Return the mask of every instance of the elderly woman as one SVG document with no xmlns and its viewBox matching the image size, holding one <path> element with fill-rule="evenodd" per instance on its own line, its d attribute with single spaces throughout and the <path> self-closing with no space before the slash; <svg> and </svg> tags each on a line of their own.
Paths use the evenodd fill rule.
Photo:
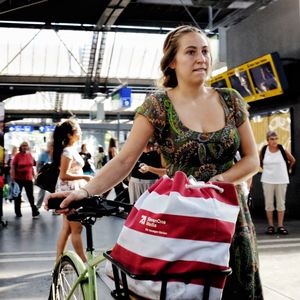
<svg viewBox="0 0 300 300">
<path fill-rule="evenodd" d="M 288 150 L 284 149 L 282 145 L 278 143 L 278 138 L 277 133 L 273 131 L 269 131 L 266 136 L 268 144 L 262 148 L 260 154 L 261 166 L 263 170 L 261 178 L 265 201 L 265 207 L 268 223 L 266 234 L 274 234 L 275 231 L 273 219 L 274 203 L 274 197 L 275 195 L 278 222 L 277 233 L 287 235 L 288 233 L 287 229 L 284 227 L 285 201 L 287 186 L 289 183 L 289 178 L 288 174 L 289 170 L 295 163 L 295 159 L 291 153 Z"/>
</svg>

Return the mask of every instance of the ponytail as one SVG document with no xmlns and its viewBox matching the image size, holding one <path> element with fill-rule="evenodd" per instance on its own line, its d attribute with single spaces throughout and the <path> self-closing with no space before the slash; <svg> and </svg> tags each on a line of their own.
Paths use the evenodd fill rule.
<svg viewBox="0 0 300 300">
<path fill-rule="evenodd" d="M 62 153 L 64 148 L 68 145 L 70 140 L 69 135 L 73 135 L 73 133 L 76 129 L 77 124 L 75 120 L 71 119 L 69 119 L 61 123 L 56 126 L 53 135 L 53 162 L 56 166 L 60 166 L 61 156 Z"/>
</svg>

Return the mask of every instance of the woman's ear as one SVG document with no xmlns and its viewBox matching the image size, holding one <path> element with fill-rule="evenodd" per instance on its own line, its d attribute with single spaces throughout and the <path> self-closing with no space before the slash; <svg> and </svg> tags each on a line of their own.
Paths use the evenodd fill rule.
<svg viewBox="0 0 300 300">
<path fill-rule="evenodd" d="M 175 68 L 175 64 L 174 60 L 169 64 L 169 68 L 170 68 L 174 70 Z"/>
</svg>

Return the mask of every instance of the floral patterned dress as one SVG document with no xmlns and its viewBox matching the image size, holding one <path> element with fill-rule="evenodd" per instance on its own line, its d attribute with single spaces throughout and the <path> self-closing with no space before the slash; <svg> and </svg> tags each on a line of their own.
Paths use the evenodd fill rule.
<svg viewBox="0 0 300 300">
<path fill-rule="evenodd" d="M 180 120 L 166 92 L 167 91 L 159 91 L 147 97 L 144 103 L 137 109 L 137 113 L 145 116 L 154 127 L 154 137 L 160 148 L 162 154 L 167 165 L 168 175 L 172 177 L 176 171 L 181 171 L 185 172 L 187 176 L 192 175 L 197 179 L 203 181 L 207 181 L 213 176 L 224 172 L 230 168 L 234 163 L 234 157 L 240 145 L 240 137 L 237 129 L 246 119 L 248 115 L 247 104 L 239 94 L 234 89 L 215 89 L 219 94 L 221 103 L 224 109 L 225 117 L 225 127 L 215 132 L 196 132 L 186 127 Z M 262 290 L 258 270 L 258 258 L 254 225 L 253 225 L 247 204 L 246 198 L 242 191 L 241 186 L 236 186 L 239 197 L 240 210 L 230 251 L 230 265 L 233 271 L 232 275 L 228 276 L 222 299 L 237 299 L 241 300 L 252 299 L 263 299 Z"/>
</svg>

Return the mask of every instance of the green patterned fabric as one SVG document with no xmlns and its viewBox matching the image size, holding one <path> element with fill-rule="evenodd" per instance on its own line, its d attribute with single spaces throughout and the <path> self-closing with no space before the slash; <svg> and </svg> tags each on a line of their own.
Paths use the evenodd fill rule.
<svg viewBox="0 0 300 300">
<path fill-rule="evenodd" d="M 220 100 L 223 106 L 226 120 L 224 128 L 214 132 L 196 132 L 184 126 L 180 120 L 170 100 L 167 95 L 166 91 L 159 91 L 147 97 L 145 101 L 137 110 L 137 114 L 145 116 L 154 127 L 154 140 L 159 143 L 160 150 L 167 165 L 168 175 L 171 177 L 179 170 L 193 176 L 198 180 L 207 181 L 213 176 L 224 172 L 230 168 L 234 163 L 234 157 L 240 145 L 240 138 L 237 128 L 245 121 L 248 116 L 248 106 L 239 93 L 232 89 L 221 88 L 216 90 L 220 96 Z M 239 196 L 240 210 L 230 251 L 230 265 L 233 270 L 232 275 L 228 279 L 224 290 L 223 299 L 238 299 L 242 300 L 247 299 L 254 299 L 258 300 L 263 299 L 262 290 L 258 270 L 258 260 L 255 231 L 244 194 L 238 185 L 237 190 Z"/>
<path fill-rule="evenodd" d="M 233 90 L 225 89 L 218 89 L 221 102 L 224 108 L 226 123 L 225 127 L 215 132 L 206 132 L 202 133 L 193 131 L 183 125 L 165 91 L 150 95 L 138 109 L 137 113 L 145 116 L 155 128 L 154 137 L 159 145 L 167 166 L 168 171 L 168 175 L 172 177 L 178 170 L 185 172 L 188 175 L 192 175 L 199 180 L 203 181 L 207 181 L 215 175 L 223 172 L 230 168 L 233 164 L 233 159 L 240 145 L 240 141 L 237 127 L 241 125 L 248 116 L 247 105 L 238 93 Z"/>
</svg>

